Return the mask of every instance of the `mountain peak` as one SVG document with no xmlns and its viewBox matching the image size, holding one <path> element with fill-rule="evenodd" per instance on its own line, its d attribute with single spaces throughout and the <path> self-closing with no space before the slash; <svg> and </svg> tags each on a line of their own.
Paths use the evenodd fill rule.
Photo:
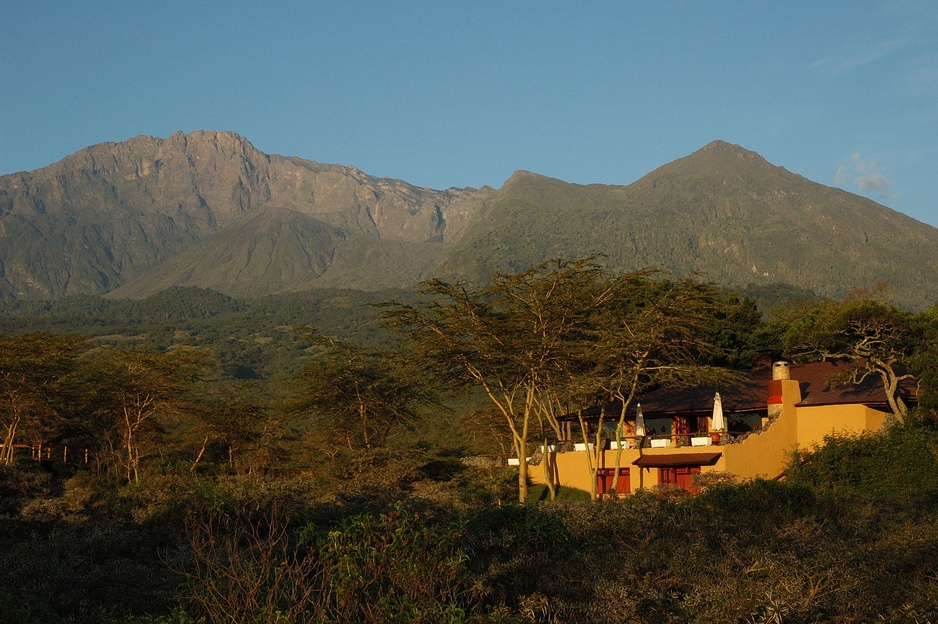
<svg viewBox="0 0 938 624">
<path fill-rule="evenodd" d="M 511 185 L 519 183 L 527 183 L 541 181 L 557 181 L 557 179 L 546 176 L 526 170 L 516 170 L 508 180 L 504 184 L 502 188 L 505 188 Z"/>
<path fill-rule="evenodd" d="M 712 182 L 716 181 L 721 184 L 726 175 L 748 180 L 759 179 L 766 177 L 791 176 L 789 172 L 768 162 L 759 154 L 738 145 L 719 140 L 715 140 L 687 156 L 682 157 L 668 163 L 651 172 L 635 183 L 639 187 L 657 183 L 663 177 L 677 176 L 684 179 L 694 179 Z"/>
<path fill-rule="evenodd" d="M 766 162 L 758 153 L 747 149 L 739 145 L 730 143 L 720 140 L 714 140 L 693 154 L 715 154 L 743 159 L 754 159 Z"/>
<path fill-rule="evenodd" d="M 172 147 L 180 147 L 187 152 L 216 152 L 230 157 L 235 156 L 243 158 L 263 158 L 263 154 L 258 150 L 244 137 L 232 131 L 196 130 L 189 133 L 177 131 L 164 140 L 157 140 L 161 146 Z"/>
<path fill-rule="evenodd" d="M 528 268 L 550 258 L 604 255 L 612 271 L 654 266 L 684 276 L 700 271 L 723 284 L 789 282 L 831 297 L 887 279 L 896 287 L 896 300 L 924 308 L 938 298 L 938 231 L 861 198 L 807 180 L 773 165 L 751 150 L 718 139 L 626 186 L 572 184 L 524 170 L 516 171 L 500 189 L 433 191 L 388 178 L 376 179 L 351 166 L 328 165 L 297 158 L 263 154 L 237 133 L 199 130 L 162 138 L 139 136 L 124 142 L 94 145 L 41 170 L 0 177 L 0 297 L 31 298 L 111 291 L 125 283 L 138 297 L 168 284 L 191 283 L 241 295 L 319 285 L 404 286 L 427 277 L 478 279 Z"/>
<path fill-rule="evenodd" d="M 539 174 L 526 170 L 515 170 L 509 179 L 509 181 L 513 180 L 536 179 L 544 177 Z"/>
<path fill-rule="evenodd" d="M 742 146 L 718 139 L 712 141 L 703 147 L 702 150 L 729 149 L 736 149 L 741 150 L 745 148 L 740 147 Z"/>
</svg>

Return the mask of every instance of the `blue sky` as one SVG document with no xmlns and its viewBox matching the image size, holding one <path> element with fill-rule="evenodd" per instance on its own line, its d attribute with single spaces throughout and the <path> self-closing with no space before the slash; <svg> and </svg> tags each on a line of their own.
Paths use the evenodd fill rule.
<svg viewBox="0 0 938 624">
<path fill-rule="evenodd" d="M 164 137 L 177 130 L 234 130 L 265 152 L 355 166 L 368 173 L 436 188 L 502 184 L 517 168 L 578 183 L 625 184 L 716 139 L 738 143 L 797 174 L 868 197 L 938 227 L 938 4 L 933 1 L 721 2 L 459 2 L 211 2 L 61 2 L 0 0 L 0 174 L 43 167 L 87 145 L 145 134 Z"/>
</svg>

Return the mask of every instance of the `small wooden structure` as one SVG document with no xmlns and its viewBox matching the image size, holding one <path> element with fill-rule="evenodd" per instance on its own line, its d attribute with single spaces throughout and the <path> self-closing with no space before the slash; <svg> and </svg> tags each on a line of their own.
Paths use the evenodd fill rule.
<svg viewBox="0 0 938 624">
<path fill-rule="evenodd" d="M 79 462 L 87 464 L 94 459 L 95 453 L 91 449 L 79 447 L 70 447 L 66 445 L 54 445 L 40 443 L 36 444 L 14 444 L 14 450 L 27 451 L 31 460 L 41 462 L 57 462 L 61 463 L 74 462 Z"/>
</svg>

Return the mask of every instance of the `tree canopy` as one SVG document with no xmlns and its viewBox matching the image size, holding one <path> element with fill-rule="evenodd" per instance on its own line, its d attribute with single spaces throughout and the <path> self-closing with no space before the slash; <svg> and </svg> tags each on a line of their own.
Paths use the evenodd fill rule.
<svg viewBox="0 0 938 624">
<path fill-rule="evenodd" d="M 314 412 L 324 417 L 336 433 L 341 435 L 350 449 L 358 445 L 368 448 L 381 443 L 394 425 L 411 423 L 417 420 L 419 406 L 432 402 L 433 393 L 423 376 L 397 354 L 386 350 L 360 347 L 333 339 L 319 339 L 320 351 L 311 359 L 297 376 L 300 409 Z"/>
<path fill-rule="evenodd" d="M 481 287 L 435 280 L 424 284 L 422 301 L 412 304 L 389 304 L 385 316 L 389 323 L 402 332 L 412 353 L 445 384 L 452 386 L 476 384 L 506 421 L 519 462 L 519 500 L 526 500 L 528 443 L 534 427 L 553 429 L 556 438 L 561 434 L 555 419 L 559 411 L 633 396 L 638 388 L 677 379 L 701 379 L 711 367 L 700 362 L 719 361 L 729 353 L 730 336 L 759 315 L 751 305 L 728 297 L 717 286 L 688 280 L 670 281 L 654 271 L 642 271 L 610 278 L 592 259 L 551 261 L 515 275 L 499 275 Z M 751 314 L 740 313 L 749 306 Z"/>
<path fill-rule="evenodd" d="M 914 313 L 880 300 L 864 298 L 801 304 L 790 309 L 779 317 L 784 328 L 781 337 L 786 355 L 796 360 L 818 360 L 846 362 L 849 366 L 848 371 L 837 379 L 832 379 L 832 383 L 859 383 L 872 375 L 881 381 L 892 412 L 899 421 L 906 420 L 910 410 L 900 393 L 900 383 L 906 380 L 919 380 L 922 372 L 928 371 L 934 357 L 935 313 Z"/>
<path fill-rule="evenodd" d="M 82 340 L 72 336 L 57 336 L 50 334 L 37 334 L 18 336 L 0 334 L 0 423 L 3 427 L 3 438 L 0 442 L 0 463 L 11 464 L 13 460 L 13 445 L 19 435 L 24 432 L 41 442 L 51 433 L 50 428 L 60 415 L 68 380 L 75 368 L 75 360 L 83 346 Z"/>
<path fill-rule="evenodd" d="M 139 481 L 142 455 L 142 438 L 146 432 L 160 432 L 160 420 L 181 412 L 195 411 L 194 397 L 190 391 L 194 382 L 204 375 L 208 361 L 206 354 L 198 350 L 180 349 L 169 352 L 150 350 L 127 351 L 100 347 L 91 354 L 92 360 L 83 371 L 90 421 L 88 425 L 105 445 L 108 453 L 123 469 L 128 482 Z"/>
</svg>

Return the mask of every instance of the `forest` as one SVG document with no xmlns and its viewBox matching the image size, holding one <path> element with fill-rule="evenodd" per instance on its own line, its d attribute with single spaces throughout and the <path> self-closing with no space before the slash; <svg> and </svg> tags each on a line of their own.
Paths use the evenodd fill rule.
<svg viewBox="0 0 938 624">
<path fill-rule="evenodd" d="M 5 621 L 179 624 L 201 622 L 938 622 L 938 307 L 915 313 L 891 304 L 886 286 L 828 301 L 784 285 L 740 294 L 709 283 L 648 270 L 612 276 L 588 259 L 554 261 L 477 285 L 431 280 L 416 292 L 325 291 L 242 300 L 195 288 L 174 289 L 142 301 L 81 297 L 50 302 L 12 301 L 0 304 L 0 611 Z M 614 399 L 627 401 L 657 387 L 732 382 L 739 372 L 779 359 L 844 361 L 852 374 L 829 383 L 849 384 L 870 375 L 886 387 L 892 414 L 883 430 L 858 437 L 831 436 L 823 447 L 793 450 L 784 480 L 741 481 L 725 474 L 702 475 L 699 495 L 666 486 L 617 498 L 554 486 L 531 486 L 525 463 L 509 468 L 503 460 L 558 437 L 557 416 Z M 892 390 L 899 378 L 915 379 L 919 399 L 909 405 Z"/>
</svg>

